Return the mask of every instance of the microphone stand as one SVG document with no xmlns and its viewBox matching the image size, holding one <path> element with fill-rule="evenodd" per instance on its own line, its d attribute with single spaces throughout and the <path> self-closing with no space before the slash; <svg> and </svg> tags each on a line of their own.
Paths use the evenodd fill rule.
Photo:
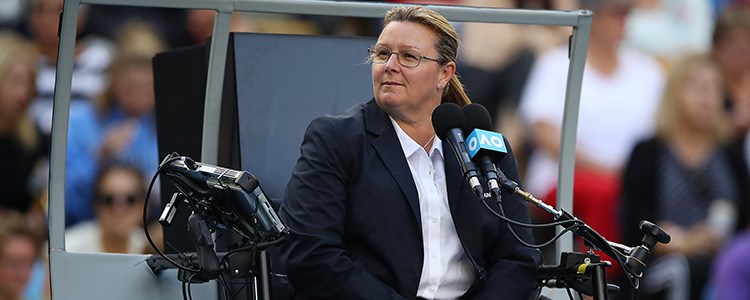
<svg viewBox="0 0 750 300">
<path fill-rule="evenodd" d="M 558 210 L 536 198 L 531 194 L 519 188 L 517 183 L 508 178 L 498 169 L 498 181 L 501 188 L 507 192 L 518 195 L 526 201 L 533 204 L 552 215 L 561 226 L 569 228 L 575 233 L 583 238 L 589 249 L 588 253 L 567 252 L 561 253 L 560 265 L 554 266 L 540 266 L 540 277 L 536 292 L 532 294 L 530 299 L 540 299 L 541 288 L 545 286 L 554 288 L 571 287 L 577 291 L 592 296 L 594 300 L 603 300 L 608 299 L 608 291 L 616 294 L 619 290 L 618 286 L 611 284 L 607 284 L 605 268 L 612 264 L 606 261 L 602 262 L 599 256 L 593 253 L 593 250 L 600 250 L 617 261 L 629 278 L 634 279 L 633 286 L 637 290 L 639 280 L 651 254 L 650 250 L 658 243 L 667 244 L 671 238 L 665 231 L 658 226 L 645 220 L 640 222 L 639 226 L 644 235 L 640 246 L 632 247 L 608 241 L 584 222 L 563 209 Z M 502 213 L 501 198 L 496 196 Z M 587 286 L 586 281 L 591 281 L 590 290 Z M 576 222 L 561 222 L 572 220 Z"/>
</svg>

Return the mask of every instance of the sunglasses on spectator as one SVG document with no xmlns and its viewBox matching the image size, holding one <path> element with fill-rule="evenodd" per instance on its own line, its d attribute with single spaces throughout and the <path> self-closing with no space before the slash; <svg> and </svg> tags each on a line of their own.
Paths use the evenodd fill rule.
<svg viewBox="0 0 750 300">
<path fill-rule="evenodd" d="M 120 195 L 110 194 L 106 194 L 102 195 L 99 199 L 102 204 L 109 206 L 113 205 L 116 201 L 119 203 L 125 203 L 129 206 L 133 205 L 137 202 L 138 198 L 136 194 L 132 194 Z"/>
</svg>

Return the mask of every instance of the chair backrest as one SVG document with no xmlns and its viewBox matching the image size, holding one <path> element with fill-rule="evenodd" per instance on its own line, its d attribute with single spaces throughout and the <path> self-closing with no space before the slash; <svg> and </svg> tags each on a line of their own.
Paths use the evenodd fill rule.
<svg viewBox="0 0 750 300">
<path fill-rule="evenodd" d="M 240 154 L 242 168 L 255 175 L 259 180 L 268 197 L 281 199 L 299 154 L 299 149 L 305 129 L 311 120 L 321 115 L 338 113 L 357 103 L 367 101 L 373 97 L 370 66 L 365 62 L 368 46 L 374 44 L 375 39 L 320 36 L 246 34 L 234 34 L 234 62 L 239 121 Z"/>
</svg>

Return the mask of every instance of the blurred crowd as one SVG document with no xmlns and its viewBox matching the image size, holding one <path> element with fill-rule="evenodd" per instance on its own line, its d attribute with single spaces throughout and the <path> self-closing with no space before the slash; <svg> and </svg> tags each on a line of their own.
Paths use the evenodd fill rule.
<svg viewBox="0 0 750 300">
<path fill-rule="evenodd" d="M 750 299 L 750 259 L 744 254 L 750 246 L 750 164 L 750 1 L 734 0 L 426 0 L 393 2 L 509 8 L 570 10 L 589 8 L 594 14 L 580 96 L 573 213 L 610 240 L 632 245 L 640 245 L 639 221 L 645 219 L 660 225 L 672 235 L 672 243 L 654 248 L 655 257 L 646 273 L 637 299 Z M 157 52 L 204 43 L 212 33 L 215 11 L 93 5 L 81 7 L 75 49 L 66 173 L 66 247 L 68 251 L 131 253 L 151 252 L 142 232 L 142 215 L 147 185 L 158 164 L 153 74 L 151 60 Z M 49 297 L 46 266 L 46 222 L 49 143 L 58 41 L 58 23 L 64 0 L 3 0 L 0 4 L 0 161 L 8 171 L 0 174 L 0 299 L 45 299 Z M 570 28 L 480 23 L 459 23 L 462 44 L 458 72 L 472 101 L 485 105 L 495 119 L 495 128 L 511 141 L 521 168 L 525 189 L 552 204 L 555 200 L 565 87 L 567 77 Z M 230 30 L 238 32 L 364 36 L 376 36 L 380 20 L 343 17 L 234 13 Z M 531 207 L 535 222 L 546 222 L 550 217 Z M 621 282 L 623 300 L 630 294 L 626 283 Z M 623 275 L 613 270 L 609 278 L 620 281 Z M 537 239 L 549 239 L 548 232 L 537 232 Z"/>
</svg>

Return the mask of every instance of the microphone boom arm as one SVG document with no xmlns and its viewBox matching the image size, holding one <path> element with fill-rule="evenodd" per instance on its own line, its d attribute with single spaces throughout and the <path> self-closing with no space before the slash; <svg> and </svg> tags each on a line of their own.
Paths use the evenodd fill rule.
<svg viewBox="0 0 750 300">
<path fill-rule="evenodd" d="M 608 241 L 602 236 L 582 221 L 565 210 L 558 210 L 535 197 L 530 193 L 523 190 L 519 187 L 517 183 L 507 178 L 502 171 L 498 169 L 498 181 L 502 189 L 508 192 L 518 195 L 526 201 L 535 205 L 553 216 L 556 221 L 577 220 L 577 223 L 561 222 L 561 226 L 567 228 L 575 226 L 572 230 L 586 241 L 591 246 L 603 252 L 617 261 L 628 274 L 636 278 L 640 278 L 648 260 L 651 254 L 650 250 L 658 243 L 668 243 L 671 238 L 665 231 L 658 226 L 648 221 L 641 221 L 639 226 L 644 235 L 641 245 L 634 247 L 630 247 L 617 243 Z"/>
</svg>

